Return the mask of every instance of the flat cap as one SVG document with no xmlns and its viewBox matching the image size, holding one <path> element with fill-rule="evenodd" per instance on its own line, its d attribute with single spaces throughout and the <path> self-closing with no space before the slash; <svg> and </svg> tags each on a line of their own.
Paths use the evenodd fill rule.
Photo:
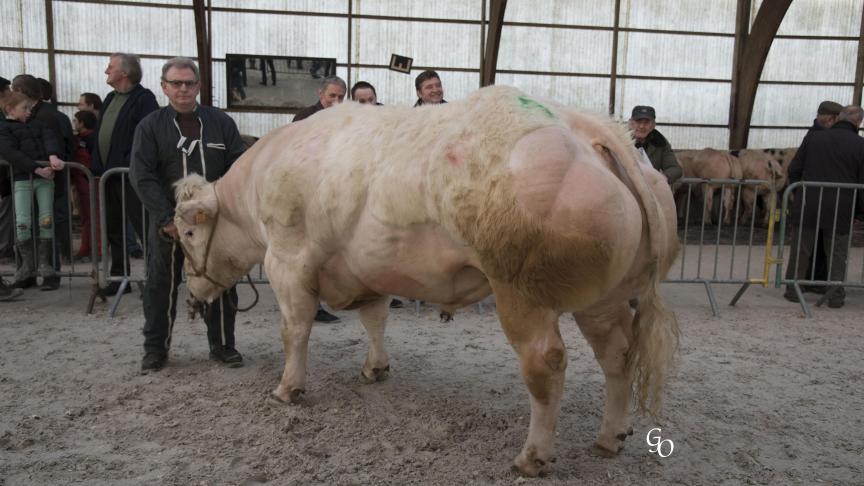
<svg viewBox="0 0 864 486">
<path fill-rule="evenodd" d="M 642 119 L 648 119 L 652 120 L 656 119 L 655 109 L 650 106 L 646 106 L 640 105 L 634 107 L 631 115 L 631 119 L 637 120 Z"/>
<path fill-rule="evenodd" d="M 838 115 L 844 107 L 838 103 L 831 101 L 824 101 L 820 103 L 817 111 L 817 115 Z"/>
</svg>

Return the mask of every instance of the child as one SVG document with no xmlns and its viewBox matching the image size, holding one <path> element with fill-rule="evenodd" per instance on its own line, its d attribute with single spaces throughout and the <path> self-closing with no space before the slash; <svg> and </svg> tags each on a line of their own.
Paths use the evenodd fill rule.
<svg viewBox="0 0 864 486">
<path fill-rule="evenodd" d="M 36 284 L 36 274 L 32 233 L 32 200 L 36 197 L 39 228 L 39 261 L 38 272 L 44 280 L 54 277 L 52 236 L 53 224 L 54 173 L 64 168 L 64 162 L 57 156 L 61 147 L 51 131 L 35 123 L 25 124 L 35 101 L 20 92 L 14 92 L 6 95 L 2 100 L 2 107 L 6 118 L 0 121 L 0 155 L 8 161 L 13 168 L 16 233 L 16 246 L 20 256 L 13 287 L 28 288 Z M 51 163 L 47 168 L 34 162 L 47 160 Z M 43 283 L 43 291 L 53 288 Z"/>
<path fill-rule="evenodd" d="M 81 223 L 81 246 L 75 258 L 83 260 L 90 258 L 91 249 L 90 184 L 84 172 L 80 170 L 72 170 L 71 175 L 72 183 L 77 192 L 79 201 L 79 211 Z M 96 141 L 95 129 L 97 121 L 96 115 L 91 112 L 82 110 L 75 113 L 73 123 L 77 136 L 77 147 L 74 157 L 75 161 L 91 169 L 91 154 Z M 99 249 L 99 221 L 98 214 L 96 220 L 92 222 L 96 233 L 95 246 Z M 98 209 L 98 201 L 96 205 Z"/>
</svg>

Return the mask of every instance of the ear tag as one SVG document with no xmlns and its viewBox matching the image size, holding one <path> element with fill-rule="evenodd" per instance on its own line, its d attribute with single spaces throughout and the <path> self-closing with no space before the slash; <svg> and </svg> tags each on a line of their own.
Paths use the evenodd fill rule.
<svg viewBox="0 0 864 486">
<path fill-rule="evenodd" d="M 195 222 L 197 226 L 206 222 L 206 215 L 203 210 L 199 209 L 198 209 L 195 215 Z"/>
</svg>

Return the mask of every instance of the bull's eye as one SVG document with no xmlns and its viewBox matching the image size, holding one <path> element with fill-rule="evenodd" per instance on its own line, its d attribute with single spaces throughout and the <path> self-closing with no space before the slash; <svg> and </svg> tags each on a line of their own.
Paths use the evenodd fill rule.
<svg viewBox="0 0 864 486">
<path fill-rule="evenodd" d="M 185 234 L 185 236 L 189 237 L 193 236 L 193 231 L 191 230 L 186 230 L 184 234 Z"/>
</svg>

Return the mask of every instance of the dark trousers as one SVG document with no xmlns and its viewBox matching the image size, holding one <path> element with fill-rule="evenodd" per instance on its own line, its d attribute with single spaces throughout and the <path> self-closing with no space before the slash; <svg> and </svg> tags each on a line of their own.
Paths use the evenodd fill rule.
<svg viewBox="0 0 864 486">
<path fill-rule="evenodd" d="M 15 239 L 15 230 L 13 204 L 13 196 L 11 195 L 4 197 L 0 197 L 0 257 L 10 257 L 14 255 Z M 4 170 L 5 167 L 0 166 L 0 170 Z"/>
<path fill-rule="evenodd" d="M 846 277 L 846 269 L 848 253 L 849 234 L 837 234 L 832 243 L 830 232 L 807 227 L 801 228 L 793 227 L 790 256 L 787 265 L 786 280 L 818 280 L 844 281 Z M 819 275 L 818 251 L 821 246 L 825 256 L 824 265 L 825 276 Z M 845 296 L 845 291 L 842 285 L 833 295 L 841 297 Z M 816 257 L 816 270 L 811 266 Z"/>
<path fill-rule="evenodd" d="M 144 345 L 145 352 L 167 353 L 170 348 L 173 325 L 176 318 L 178 294 L 178 286 L 181 281 L 184 256 L 180 244 L 176 242 L 166 241 L 159 236 L 154 222 L 150 227 L 150 233 L 148 241 L 150 251 L 147 258 L 148 274 L 143 297 L 143 307 L 145 318 L 143 333 L 145 338 Z M 225 346 L 233 348 L 235 344 L 234 331 L 238 297 L 234 286 L 210 305 L 210 312 L 204 318 L 207 329 L 208 342 L 211 349 Z"/>
<path fill-rule="evenodd" d="M 126 251 L 127 246 L 123 236 L 123 232 L 125 224 L 124 213 L 125 206 L 125 216 L 132 225 L 139 238 L 143 233 L 144 224 L 141 203 L 130 184 L 125 184 L 125 201 L 122 187 L 121 178 L 113 175 L 106 183 L 105 189 L 106 229 L 111 256 L 111 263 L 110 276 L 125 275 L 124 268 L 129 269 L 129 260 Z M 125 173 L 122 177 L 126 177 Z"/>
</svg>

